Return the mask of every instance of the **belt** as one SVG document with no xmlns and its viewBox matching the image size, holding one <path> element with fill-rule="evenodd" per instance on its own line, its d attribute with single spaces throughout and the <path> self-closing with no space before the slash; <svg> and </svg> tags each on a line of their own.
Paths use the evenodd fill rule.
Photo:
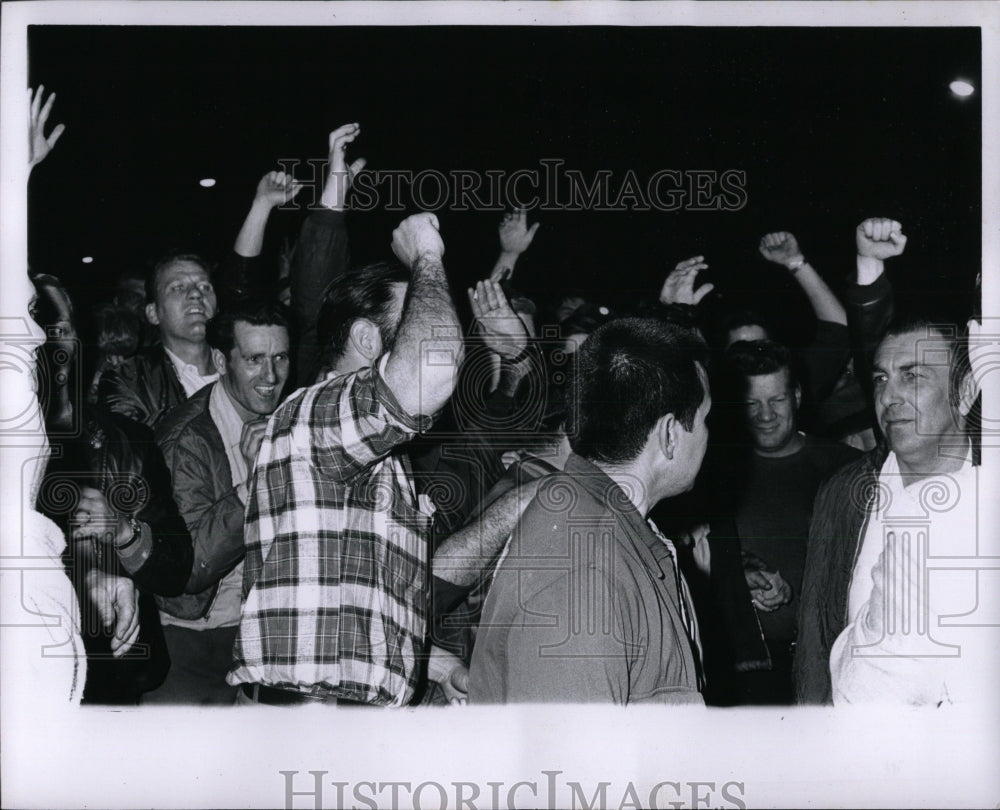
<svg viewBox="0 0 1000 810">
<path fill-rule="evenodd" d="M 369 706 L 373 705 L 331 695 L 320 695 L 279 688 L 269 686 L 257 683 L 244 683 L 240 685 L 241 691 L 251 700 L 257 703 L 267 705 L 280 705 L 327 704 L 358 706 Z"/>
</svg>

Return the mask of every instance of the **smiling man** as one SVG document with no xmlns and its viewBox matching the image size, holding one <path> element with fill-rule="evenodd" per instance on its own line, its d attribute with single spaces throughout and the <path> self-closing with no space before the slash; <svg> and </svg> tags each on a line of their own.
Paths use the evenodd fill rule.
<svg viewBox="0 0 1000 810">
<path fill-rule="evenodd" d="M 236 690 L 224 682 L 239 621 L 244 549 L 244 516 L 248 482 L 269 415 L 276 410 L 289 374 L 290 346 L 287 316 L 281 304 L 239 301 L 210 323 L 206 335 L 219 381 L 205 387 L 177 407 L 160 424 L 156 436 L 170 470 L 174 497 L 194 541 L 195 554 L 192 571 L 183 596 L 158 599 L 172 666 L 162 687 L 144 697 L 143 703 L 233 703 Z"/>
<path fill-rule="evenodd" d="M 821 488 L 815 503 L 803 591 L 795 679 L 799 703 L 884 703 L 926 705 L 981 700 L 993 693 L 985 663 L 995 634 L 973 620 L 955 621 L 955 617 L 970 616 L 977 608 L 977 526 L 978 482 L 966 420 L 976 398 L 964 340 L 958 327 L 925 320 L 902 322 L 890 328 L 875 352 L 872 376 L 875 414 L 885 442 L 867 455 L 839 471 Z M 931 559 L 962 556 L 970 561 L 958 570 L 936 570 Z"/>
<path fill-rule="evenodd" d="M 743 419 L 752 447 L 737 479 L 736 525 L 744 558 L 745 575 L 762 634 L 768 649 L 769 669 L 739 673 L 739 702 L 753 704 L 792 704 L 792 662 L 796 644 L 797 627 L 796 618 L 806 556 L 808 532 L 814 498 L 820 485 L 834 470 L 857 457 L 860 452 L 845 445 L 819 439 L 798 430 L 798 415 L 803 393 L 794 372 L 792 354 L 785 346 L 770 340 L 734 343 L 725 354 L 743 410 Z"/>
<path fill-rule="evenodd" d="M 207 324 L 216 313 L 217 300 L 207 264 L 195 254 L 171 253 L 160 259 L 153 267 L 146 280 L 146 317 L 157 329 L 161 343 L 143 350 L 116 369 L 107 371 L 102 377 L 98 393 L 99 402 L 113 411 L 154 428 L 169 410 L 218 377 L 206 339 Z"/>
</svg>

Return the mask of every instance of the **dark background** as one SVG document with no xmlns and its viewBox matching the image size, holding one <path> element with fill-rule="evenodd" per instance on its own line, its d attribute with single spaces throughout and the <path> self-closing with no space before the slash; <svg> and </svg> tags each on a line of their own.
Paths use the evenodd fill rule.
<svg viewBox="0 0 1000 810">
<path fill-rule="evenodd" d="M 890 262 L 890 275 L 905 303 L 964 320 L 980 260 L 981 184 L 980 40 L 979 29 L 478 27 L 384 28 L 94 27 L 34 26 L 29 29 L 30 83 L 59 93 L 49 125 L 63 121 L 68 131 L 32 179 L 30 248 L 33 268 L 57 273 L 83 302 L 103 296 L 117 273 L 171 246 L 188 245 L 219 259 L 232 243 L 261 175 L 282 159 L 324 158 L 327 132 L 343 122 L 359 121 L 364 132 L 349 152 L 379 169 L 538 169 L 540 158 L 561 158 L 568 169 L 634 171 L 643 181 L 657 169 L 740 169 L 747 175 L 747 205 L 738 212 L 560 212 L 540 214 L 543 225 L 515 281 L 539 297 L 566 286 L 584 286 L 612 306 L 656 291 L 670 267 L 694 253 L 707 255 L 711 275 L 727 303 L 763 307 L 786 322 L 790 332 L 809 327 L 805 299 L 782 270 L 761 260 L 755 246 L 763 233 L 784 228 L 797 234 L 806 254 L 837 291 L 853 268 L 855 225 L 867 216 L 890 216 L 901 221 L 910 240 L 904 256 Z M 496 256 L 498 212 L 439 212 L 449 273 L 459 286 L 487 274 Z M 391 230 L 403 214 L 353 214 L 350 227 L 356 260 L 387 255 Z M 304 212 L 275 212 L 268 233 L 268 252 L 301 225 Z M 969 99 L 955 99 L 947 85 L 959 75 L 972 81 L 978 92 Z M 207 175 L 219 181 L 209 190 L 197 185 Z"/>
</svg>

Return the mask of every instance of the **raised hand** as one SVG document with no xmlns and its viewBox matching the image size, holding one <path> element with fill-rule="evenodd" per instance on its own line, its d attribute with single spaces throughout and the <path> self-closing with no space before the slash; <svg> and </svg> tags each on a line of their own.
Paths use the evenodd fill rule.
<svg viewBox="0 0 1000 810">
<path fill-rule="evenodd" d="M 499 283 L 488 279 L 477 283 L 475 289 L 468 289 L 469 300 L 477 327 L 486 346 L 504 358 L 510 359 L 519 355 L 527 346 L 528 334 L 524 324 L 511 307 Z"/>
<path fill-rule="evenodd" d="M 518 208 L 505 214 L 498 229 L 501 248 L 502 252 L 512 255 L 519 255 L 528 249 L 532 242 L 535 234 L 540 226 L 537 222 L 528 229 L 527 224 L 527 211 L 522 208 Z"/>
<path fill-rule="evenodd" d="M 392 248 L 394 254 L 401 262 L 412 270 L 421 256 L 428 255 L 439 260 L 444 256 L 444 244 L 439 232 L 439 224 L 436 216 L 429 211 L 409 216 L 393 231 Z"/>
<path fill-rule="evenodd" d="M 56 96 L 54 92 L 50 94 L 44 105 L 41 104 L 44 93 L 44 85 L 40 85 L 34 95 L 29 87 L 28 93 L 29 107 L 29 168 L 33 167 L 45 159 L 65 130 L 65 126 L 61 124 L 55 126 L 48 137 L 43 133 Z"/>
<path fill-rule="evenodd" d="M 676 264 L 675 268 L 667 277 L 661 289 L 659 300 L 664 304 L 680 304 L 697 305 L 714 289 L 714 285 L 710 283 L 704 284 L 695 291 L 694 286 L 698 274 L 701 270 L 709 268 L 703 256 L 696 256 Z"/>
<path fill-rule="evenodd" d="M 125 655 L 138 639 L 140 628 L 138 604 L 138 592 L 132 580 L 126 577 L 107 573 L 95 568 L 87 572 L 84 582 L 87 606 L 96 611 L 106 631 L 111 633 L 110 646 L 113 656 L 117 658 Z"/>
<path fill-rule="evenodd" d="M 767 260 L 783 266 L 789 269 L 795 269 L 803 263 L 803 255 L 793 234 L 781 231 L 767 234 L 760 240 L 759 249 L 762 256 Z"/>
<path fill-rule="evenodd" d="M 271 171 L 264 175 L 259 182 L 256 189 L 255 200 L 259 200 L 273 208 L 290 201 L 300 192 L 304 185 L 294 180 L 291 175 L 281 171 Z"/>
<path fill-rule="evenodd" d="M 886 218 L 869 218 L 860 223 L 856 230 L 856 241 L 858 255 L 883 261 L 888 258 L 897 256 L 903 253 L 908 238 L 902 232 L 902 225 L 897 221 Z"/>
<path fill-rule="evenodd" d="M 360 126 L 357 122 L 343 125 L 329 134 L 328 145 L 328 173 L 321 201 L 323 206 L 336 210 L 343 211 L 346 205 L 347 196 L 355 176 L 365 167 L 366 159 L 360 158 L 348 165 L 346 161 L 346 147 L 360 135 Z"/>
</svg>

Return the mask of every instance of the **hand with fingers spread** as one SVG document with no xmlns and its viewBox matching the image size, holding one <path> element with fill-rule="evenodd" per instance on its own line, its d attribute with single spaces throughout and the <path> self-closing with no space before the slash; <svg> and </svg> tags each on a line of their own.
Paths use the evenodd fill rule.
<svg viewBox="0 0 1000 810">
<path fill-rule="evenodd" d="M 908 238 L 902 233 L 902 225 L 897 221 L 886 218 L 869 218 L 860 223 L 856 230 L 857 256 L 870 258 L 882 261 L 902 254 Z"/>
<path fill-rule="evenodd" d="M 271 171 L 264 175 L 259 182 L 256 189 L 255 201 L 259 200 L 272 208 L 290 201 L 301 191 L 303 185 L 294 179 L 291 175 L 281 171 Z"/>
<path fill-rule="evenodd" d="M 528 344 L 528 333 L 522 321 L 511 307 L 501 286 L 498 282 L 488 279 L 477 283 L 475 289 L 469 288 L 468 294 L 476 325 L 487 347 L 503 358 L 511 359 L 521 354 Z"/>
<path fill-rule="evenodd" d="M 65 126 L 61 124 L 55 126 L 49 135 L 45 136 L 44 131 L 56 96 L 55 92 L 51 93 L 43 106 L 44 85 L 39 85 L 37 92 L 32 93 L 31 89 L 28 90 L 29 112 L 29 170 L 45 159 L 65 130 Z"/>
<path fill-rule="evenodd" d="M 664 305 L 677 304 L 697 305 L 714 289 L 714 285 L 710 283 L 704 284 L 695 291 L 694 287 L 699 271 L 709 268 L 703 256 L 696 256 L 678 263 L 675 268 L 667 277 L 661 289 L 659 299 Z"/>
<path fill-rule="evenodd" d="M 321 200 L 322 205 L 333 210 L 343 211 L 346 206 L 347 197 L 355 177 L 364 167 L 366 162 L 364 158 L 357 159 L 350 164 L 346 162 L 346 147 L 360 135 L 360 126 L 357 122 L 343 125 L 329 134 L 328 172 Z"/>
<path fill-rule="evenodd" d="M 113 655 L 116 659 L 126 654 L 132 647 L 138 638 L 140 627 L 138 604 L 138 591 L 133 581 L 126 577 L 105 572 L 92 568 L 84 577 L 84 586 L 87 606 L 96 613 L 106 631 L 111 633 L 110 646 Z"/>
<path fill-rule="evenodd" d="M 519 257 L 531 244 L 541 223 L 536 223 L 528 229 L 527 222 L 527 211 L 521 207 L 505 214 L 498 228 L 501 249 L 501 253 L 489 277 L 491 281 L 504 282 L 512 276 L 514 267 Z"/>
<path fill-rule="evenodd" d="M 759 243 L 759 251 L 766 260 L 780 265 L 792 271 L 796 270 L 803 264 L 805 260 L 794 235 L 788 232 L 781 231 L 766 234 Z"/>
</svg>

